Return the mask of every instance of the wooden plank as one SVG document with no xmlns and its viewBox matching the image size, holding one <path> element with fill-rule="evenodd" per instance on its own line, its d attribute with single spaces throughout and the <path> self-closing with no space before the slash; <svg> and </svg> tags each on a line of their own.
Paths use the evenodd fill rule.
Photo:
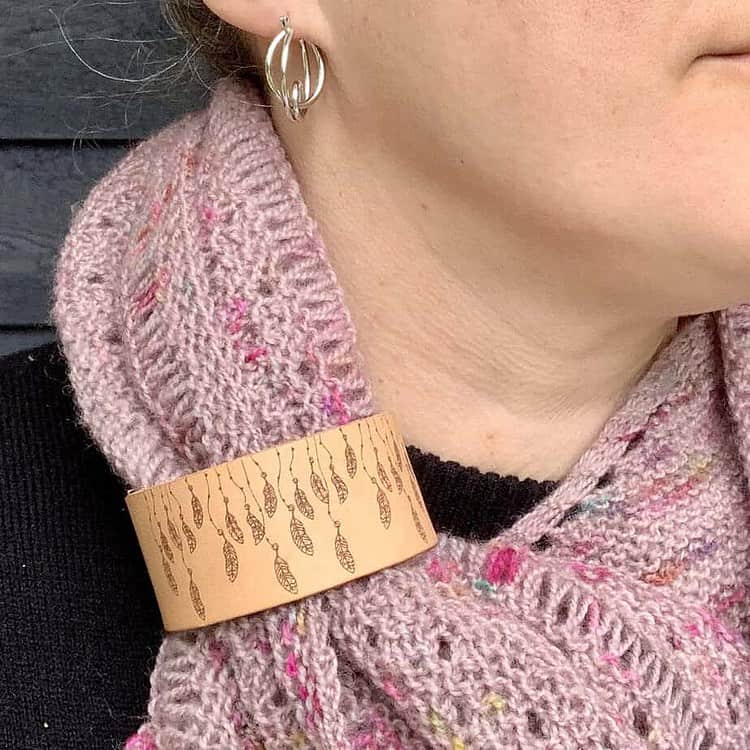
<svg viewBox="0 0 750 750">
<path fill-rule="evenodd" d="M 49 323 L 50 292 L 55 258 L 69 225 L 72 205 L 85 197 L 93 184 L 126 153 L 127 144 L 109 143 L 91 143 L 49 142 L 44 144 L 19 144 L 0 147 L 0 239 L 0 326 L 31 326 Z"/>
<path fill-rule="evenodd" d="M 23 329 L 17 330 L 0 328 L 0 357 L 15 352 L 37 347 L 52 341 L 56 338 L 54 329 L 49 328 L 37 329 Z"/>
<path fill-rule="evenodd" d="M 204 107 L 211 93 L 207 87 L 215 77 L 195 55 L 186 55 L 187 43 L 178 37 L 161 16 L 159 0 L 138 0 L 134 2 L 81 2 L 77 0 L 27 0 L 16 2 L 2 2 L 0 28 L 0 139 L 94 138 L 141 139 L 187 110 Z"/>
</svg>

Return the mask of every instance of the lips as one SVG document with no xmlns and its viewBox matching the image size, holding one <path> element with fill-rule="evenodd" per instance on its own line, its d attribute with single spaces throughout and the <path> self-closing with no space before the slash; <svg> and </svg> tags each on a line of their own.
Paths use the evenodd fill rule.
<svg viewBox="0 0 750 750">
<path fill-rule="evenodd" d="M 726 53 L 714 53 L 701 55 L 700 57 L 696 58 L 696 62 L 704 60 L 708 61 L 713 60 L 724 60 L 728 62 L 736 61 L 737 62 L 745 62 L 750 61 L 750 50 L 745 51 Z"/>
<path fill-rule="evenodd" d="M 750 54 L 750 40 L 745 39 L 732 42 L 731 40 L 720 45 L 718 43 L 715 48 L 709 49 L 699 57 L 712 57 L 735 56 Z"/>
<path fill-rule="evenodd" d="M 750 46 L 747 47 L 729 51 L 726 50 L 706 53 L 701 55 L 695 59 L 694 64 L 711 64 L 713 63 L 718 64 L 723 62 L 727 64 L 732 64 L 736 67 L 737 64 L 741 64 L 750 63 Z"/>
<path fill-rule="evenodd" d="M 740 57 L 750 55 L 750 46 L 749 48 L 741 50 L 729 52 L 723 52 L 709 53 L 700 56 L 702 57 Z"/>
</svg>

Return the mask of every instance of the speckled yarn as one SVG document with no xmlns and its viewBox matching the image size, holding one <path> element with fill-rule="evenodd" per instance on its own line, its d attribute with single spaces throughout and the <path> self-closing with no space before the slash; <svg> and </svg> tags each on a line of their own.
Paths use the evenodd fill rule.
<svg viewBox="0 0 750 750">
<path fill-rule="evenodd" d="M 750 739 L 750 305 L 683 319 L 680 328 L 558 488 L 512 528 L 485 544 L 442 535 L 436 550 L 367 578 L 279 609 L 164 638 L 153 672 L 148 714 L 127 750 L 273 750 L 574 749 L 748 750 Z M 252 84 L 223 78 L 206 109 L 191 112 L 131 150 L 93 190 L 74 217 L 56 268 L 54 313 L 82 420 L 117 472 L 134 488 L 155 483 L 378 411 L 342 293 L 273 124 Z M 352 237 L 352 252 L 366 252 L 367 238 Z"/>
</svg>

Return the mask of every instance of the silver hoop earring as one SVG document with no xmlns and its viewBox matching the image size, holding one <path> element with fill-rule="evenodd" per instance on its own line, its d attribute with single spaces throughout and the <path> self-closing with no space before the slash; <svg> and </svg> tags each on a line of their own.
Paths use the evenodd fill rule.
<svg viewBox="0 0 750 750">
<path fill-rule="evenodd" d="M 289 21 L 289 17 L 285 15 L 279 19 L 283 30 L 270 42 L 265 59 L 265 75 L 268 88 L 283 104 L 287 115 L 292 121 L 299 122 L 304 118 L 310 105 L 317 99 L 322 91 L 325 80 L 325 66 L 320 52 L 315 44 L 299 39 L 304 77 L 304 83 L 298 80 L 293 81 L 290 89 L 287 74 L 293 31 Z M 284 42 L 281 53 L 281 72 L 280 85 L 276 85 L 271 69 L 275 52 L 280 42 Z M 312 89 L 308 50 L 311 49 L 317 64 L 317 82 L 314 90 Z"/>
</svg>

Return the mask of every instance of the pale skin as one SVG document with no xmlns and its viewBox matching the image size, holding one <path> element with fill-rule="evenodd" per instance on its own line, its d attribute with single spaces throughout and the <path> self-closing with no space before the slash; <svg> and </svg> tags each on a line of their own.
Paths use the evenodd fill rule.
<svg viewBox="0 0 750 750">
<path fill-rule="evenodd" d="M 750 62 L 700 55 L 750 50 L 750 16 L 745 3 L 686 0 L 386 0 L 375 3 L 334 0 L 207 0 L 208 7 L 249 35 L 261 59 L 288 12 L 296 35 L 318 44 L 327 62 L 327 86 L 302 123 L 290 123 L 274 99 L 272 115 L 345 293 L 378 408 L 394 412 L 407 443 L 481 469 L 542 479 L 561 479 L 580 457 L 674 331 L 678 316 L 711 311 L 750 300 Z"/>
</svg>

